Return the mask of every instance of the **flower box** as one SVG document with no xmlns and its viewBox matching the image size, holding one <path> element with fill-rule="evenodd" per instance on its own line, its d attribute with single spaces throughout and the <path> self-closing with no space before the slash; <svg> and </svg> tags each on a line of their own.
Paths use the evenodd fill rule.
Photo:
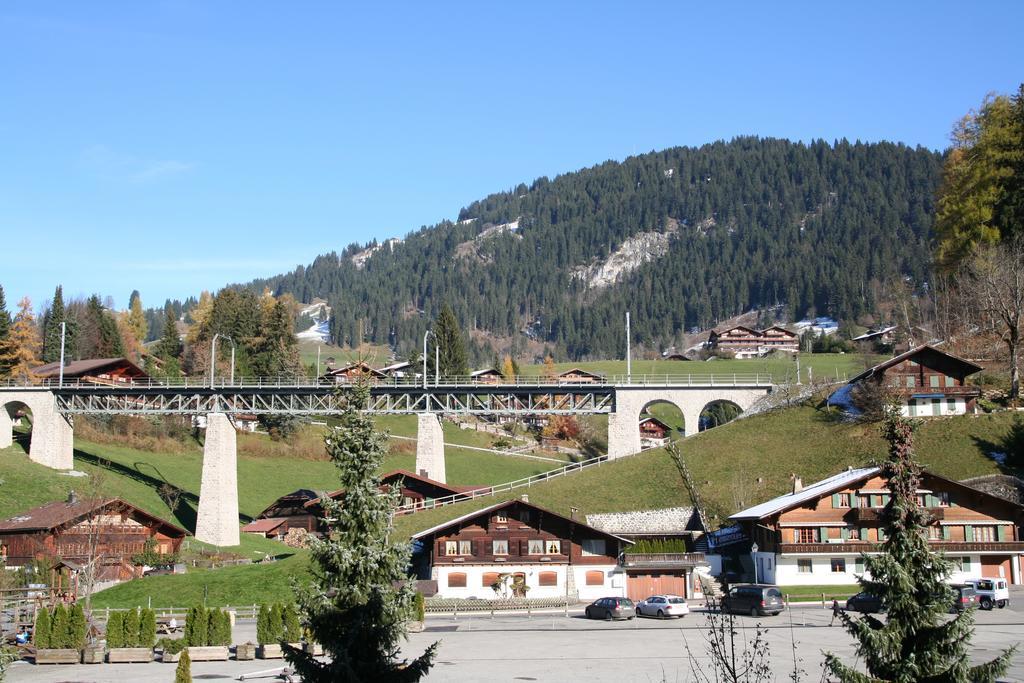
<svg viewBox="0 0 1024 683">
<path fill-rule="evenodd" d="M 262 644 L 257 647 L 256 656 L 260 659 L 279 659 L 283 657 L 282 648 L 280 644 Z"/>
<path fill-rule="evenodd" d="M 254 660 L 256 656 L 256 645 L 251 643 L 247 643 L 243 644 L 236 645 L 235 659 L 238 661 L 243 661 Z"/>
<path fill-rule="evenodd" d="M 161 656 L 161 661 L 165 663 L 176 663 L 180 660 L 181 652 L 170 653 L 165 650 Z"/>
<path fill-rule="evenodd" d="M 80 663 L 82 654 L 80 650 L 64 648 L 45 648 L 36 650 L 35 659 L 35 664 L 76 664 Z"/>
<path fill-rule="evenodd" d="M 146 648 L 134 647 L 132 648 L 111 648 L 108 653 L 107 660 L 110 663 L 132 663 L 149 662 L 153 660 L 153 653 L 152 648 Z"/>
<path fill-rule="evenodd" d="M 106 652 L 104 647 L 96 645 L 92 645 L 82 649 L 82 663 L 89 664 L 99 664 L 105 662 Z"/>
<path fill-rule="evenodd" d="M 229 646 L 191 646 L 187 648 L 191 661 L 227 661 L 229 658 Z"/>
</svg>

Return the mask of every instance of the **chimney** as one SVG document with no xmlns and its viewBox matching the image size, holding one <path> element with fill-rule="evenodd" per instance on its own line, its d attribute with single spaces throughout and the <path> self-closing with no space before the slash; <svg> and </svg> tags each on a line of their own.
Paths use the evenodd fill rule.
<svg viewBox="0 0 1024 683">
<path fill-rule="evenodd" d="M 77 504 L 78 500 L 77 496 L 74 490 L 70 490 L 67 499 L 67 504 L 72 505 Z"/>
<path fill-rule="evenodd" d="M 576 516 L 578 512 L 578 508 L 574 507 L 570 507 L 570 519 L 572 520 L 576 520 Z"/>
<path fill-rule="evenodd" d="M 792 489 L 792 493 L 795 494 L 799 492 L 803 489 L 802 478 L 794 473 L 791 477 L 793 484 Z"/>
<path fill-rule="evenodd" d="M 520 500 L 525 503 L 529 503 L 529 498 L 528 494 L 523 494 L 520 496 Z"/>
</svg>

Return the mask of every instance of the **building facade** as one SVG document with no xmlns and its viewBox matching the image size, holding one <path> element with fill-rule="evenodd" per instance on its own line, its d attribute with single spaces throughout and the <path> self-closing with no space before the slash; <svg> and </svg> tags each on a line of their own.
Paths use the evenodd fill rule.
<svg viewBox="0 0 1024 683">
<path fill-rule="evenodd" d="M 707 344 L 710 348 L 731 353 L 737 358 L 750 358 L 763 356 L 774 351 L 780 351 L 795 353 L 799 351 L 799 338 L 797 334 L 780 326 L 773 326 L 761 330 L 757 330 L 743 326 L 738 326 L 720 331 L 712 331 L 709 336 Z"/>
</svg>

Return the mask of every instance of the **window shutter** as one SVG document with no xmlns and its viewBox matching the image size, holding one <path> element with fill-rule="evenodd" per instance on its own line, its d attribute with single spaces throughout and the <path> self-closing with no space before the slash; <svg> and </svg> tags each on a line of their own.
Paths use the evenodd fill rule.
<svg viewBox="0 0 1024 683">
<path fill-rule="evenodd" d="M 834 493 L 831 497 L 832 501 L 832 506 L 834 510 L 840 507 L 840 497 L 838 493 Z"/>
<path fill-rule="evenodd" d="M 965 541 L 969 542 L 974 540 L 973 535 L 973 525 L 965 525 L 964 529 Z"/>
<path fill-rule="evenodd" d="M 799 529 L 794 528 L 793 531 L 793 542 L 795 543 L 799 543 L 800 541 L 800 534 Z"/>
<path fill-rule="evenodd" d="M 961 563 L 962 571 L 967 572 L 971 572 L 971 560 L 970 556 L 964 556 Z"/>
<path fill-rule="evenodd" d="M 444 556 L 444 542 L 442 541 L 437 541 L 437 545 L 436 556 L 441 557 L 439 556 Z"/>
<path fill-rule="evenodd" d="M 949 526 L 942 526 L 941 530 L 942 534 L 942 540 L 951 540 L 951 530 Z"/>
<path fill-rule="evenodd" d="M 1002 542 L 1006 540 L 1006 529 L 1005 525 L 996 525 L 996 537 L 997 541 Z"/>
<path fill-rule="evenodd" d="M 863 541 L 867 541 L 869 537 L 868 528 L 866 527 L 861 527 L 859 530 L 859 539 Z"/>
<path fill-rule="evenodd" d="M 936 497 L 932 494 L 925 494 L 925 506 L 929 508 L 937 507 L 938 505 Z"/>
<path fill-rule="evenodd" d="M 828 527 L 819 527 L 819 542 L 823 543 L 827 542 L 828 536 Z"/>
<path fill-rule="evenodd" d="M 863 573 L 864 567 L 863 558 L 857 557 L 854 561 L 854 573 Z"/>
<path fill-rule="evenodd" d="M 520 541 L 520 555 L 525 556 L 529 554 L 529 540 L 524 539 Z"/>
<path fill-rule="evenodd" d="M 841 539 L 846 540 L 849 538 L 849 531 L 846 527 L 842 527 L 841 530 Z"/>
</svg>

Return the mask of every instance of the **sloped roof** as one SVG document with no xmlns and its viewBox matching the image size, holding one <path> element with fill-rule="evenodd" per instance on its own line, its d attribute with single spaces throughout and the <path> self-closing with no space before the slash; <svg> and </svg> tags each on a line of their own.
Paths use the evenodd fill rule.
<svg viewBox="0 0 1024 683">
<path fill-rule="evenodd" d="M 929 344 L 922 344 L 864 371 L 850 379 L 848 383 L 852 384 L 902 362 L 913 356 L 925 351 L 929 351 L 947 358 L 962 365 L 967 375 L 981 371 L 983 367 L 976 364 L 940 350 Z"/>
<path fill-rule="evenodd" d="M 668 425 L 659 419 L 653 416 L 649 415 L 644 415 L 639 421 L 638 425 L 643 425 L 644 423 L 651 422 L 655 423 L 663 428 L 667 430 L 671 429 Z"/>
<path fill-rule="evenodd" d="M 870 330 L 863 334 L 853 338 L 852 341 L 861 341 L 869 339 L 876 336 L 880 336 L 896 330 L 897 326 L 891 326 L 875 330 Z"/>
<path fill-rule="evenodd" d="M 736 513 L 730 516 L 730 520 L 761 519 L 794 508 L 862 480 L 876 475 L 881 470 L 877 467 L 867 467 L 865 468 L 849 469 L 805 487 L 796 493 L 789 493 L 778 497 Z"/>
<path fill-rule="evenodd" d="M 1019 505 L 1024 504 L 1024 480 L 1011 475 L 999 474 L 990 474 L 962 480 L 959 483 Z"/>
<path fill-rule="evenodd" d="M 265 533 L 273 531 L 289 520 L 285 518 L 276 517 L 278 518 L 271 518 L 257 519 L 242 527 L 242 532 L 255 533 Z"/>
<path fill-rule="evenodd" d="M 711 334 L 719 336 L 723 335 L 731 331 L 736 330 L 744 330 L 754 335 L 758 335 L 757 330 L 743 325 L 737 325 L 729 327 L 720 330 L 718 329 L 712 329 Z"/>
<path fill-rule="evenodd" d="M 411 366 L 412 364 L 408 361 L 401 361 L 381 368 L 377 371 L 384 373 L 403 369 Z"/>
<path fill-rule="evenodd" d="M 632 511 L 617 513 L 605 513 L 586 515 L 587 524 L 595 528 L 613 534 L 627 535 L 675 534 L 693 531 L 703 531 L 699 516 L 693 507 L 673 507 L 659 509 Z"/>
<path fill-rule="evenodd" d="M 74 523 L 91 514 L 114 505 L 132 514 L 143 517 L 171 532 L 175 535 L 186 536 L 187 532 L 179 527 L 140 509 L 119 498 L 64 501 L 57 501 L 37 507 L 0 522 L 0 533 L 11 532 L 48 531 Z"/>
<path fill-rule="evenodd" d="M 501 376 L 502 374 L 500 371 L 494 368 L 479 369 L 481 370 L 472 371 L 470 374 L 471 377 L 476 377 L 484 375 L 491 374 Z"/>
<path fill-rule="evenodd" d="M 86 359 L 67 362 L 64 367 L 64 377 L 68 378 L 96 373 L 112 366 L 127 366 L 141 376 L 145 376 L 145 372 L 133 363 L 125 358 L 117 358 Z M 32 369 L 33 374 L 42 377 L 54 377 L 60 375 L 60 361 L 55 361 Z"/>
<path fill-rule="evenodd" d="M 563 377 L 567 375 L 573 374 L 587 376 L 599 379 L 604 379 L 603 375 L 576 367 L 564 371 L 557 374 L 558 377 Z"/>
<path fill-rule="evenodd" d="M 365 362 L 353 362 L 341 367 L 329 369 L 324 374 L 325 378 L 344 374 L 354 369 L 366 374 L 382 377 L 386 376 L 381 371 L 374 369 Z"/>
<path fill-rule="evenodd" d="M 381 475 L 381 486 L 388 486 L 399 478 L 416 480 L 449 491 L 451 495 L 489 488 L 485 485 L 471 486 L 455 485 L 437 481 L 406 470 L 399 469 L 390 471 Z M 344 489 L 339 489 L 327 492 L 304 503 L 305 508 L 314 507 L 320 503 L 323 498 L 340 499 L 344 494 Z"/>
</svg>

